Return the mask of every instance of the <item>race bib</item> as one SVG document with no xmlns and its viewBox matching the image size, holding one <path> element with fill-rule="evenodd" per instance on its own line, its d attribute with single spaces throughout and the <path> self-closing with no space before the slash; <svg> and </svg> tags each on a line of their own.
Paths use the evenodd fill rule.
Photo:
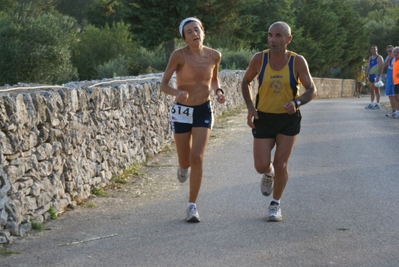
<svg viewBox="0 0 399 267">
<path fill-rule="evenodd" d="M 171 122 L 175 122 L 191 124 L 193 123 L 193 114 L 194 108 L 180 105 L 176 103 L 174 103 L 170 111 L 170 114 Z"/>
</svg>

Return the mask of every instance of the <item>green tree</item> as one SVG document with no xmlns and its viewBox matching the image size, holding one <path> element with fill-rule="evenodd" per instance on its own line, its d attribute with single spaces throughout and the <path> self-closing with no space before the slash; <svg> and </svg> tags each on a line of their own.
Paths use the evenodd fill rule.
<svg viewBox="0 0 399 267">
<path fill-rule="evenodd" d="M 95 0 L 59 0 L 59 1 L 56 6 L 56 9 L 61 13 L 65 15 L 68 15 L 75 18 L 80 24 L 83 20 L 87 19 L 87 13 L 89 9 L 89 6 L 93 4 Z"/>
<path fill-rule="evenodd" d="M 69 46 L 76 34 L 76 21 L 69 17 L 59 16 L 49 13 L 45 13 L 38 15 L 29 8 L 17 11 L 4 18 L 0 19 L 0 57 L 2 61 L 0 65 L 0 84 L 14 84 L 20 82 L 32 83 L 55 84 L 66 82 L 77 77 L 76 69 L 72 66 Z"/>
<path fill-rule="evenodd" d="M 257 37 L 252 30 L 257 20 L 256 16 L 246 11 L 250 7 L 258 4 L 261 0 L 225 0 L 221 1 L 200 1 L 197 12 L 200 14 L 200 18 L 204 23 L 207 37 L 205 42 L 211 46 L 216 48 L 223 47 L 229 47 L 230 50 L 239 51 L 244 48 L 249 49 L 251 45 L 249 41 Z"/>
<path fill-rule="evenodd" d="M 114 63 L 109 63 L 106 65 L 115 65 L 115 62 L 130 62 L 128 66 L 119 66 L 118 69 L 124 69 L 124 67 L 129 68 L 129 73 L 136 72 L 139 67 L 139 63 L 133 60 L 137 45 L 134 44 L 132 35 L 129 30 L 129 25 L 122 22 L 114 23 L 110 26 L 106 24 L 103 28 L 98 28 L 92 25 L 88 25 L 79 35 L 79 41 L 72 47 L 72 60 L 74 64 L 78 69 L 79 77 L 82 80 L 87 80 L 99 78 L 96 69 L 110 61 Z M 124 60 L 119 60 L 124 56 Z"/>
<path fill-rule="evenodd" d="M 29 14 L 32 16 L 36 15 L 40 15 L 48 12 L 53 13 L 55 12 L 55 8 L 57 4 L 60 0 L 17 0 L 18 4 L 18 5 L 22 10 L 26 10 L 29 9 L 31 13 Z"/>
<path fill-rule="evenodd" d="M 89 23 L 99 28 L 104 27 L 106 24 L 111 25 L 115 22 L 119 22 L 124 21 L 125 17 L 127 16 L 126 11 L 129 7 L 126 2 L 127 1 L 121 0 L 92 0 L 90 6 L 89 4 L 86 10 L 86 18 Z"/>
<path fill-rule="evenodd" d="M 272 0 L 268 1 L 258 1 L 255 5 L 251 5 L 247 7 L 246 13 L 256 16 L 256 23 L 252 27 L 253 37 L 250 41 L 250 46 L 255 49 L 260 50 L 267 48 L 268 44 L 268 31 L 269 27 L 273 22 L 280 21 L 284 21 L 290 25 L 293 30 L 295 27 L 294 18 L 292 15 L 292 8 L 293 0 Z M 294 31 L 296 36 L 300 36 L 297 31 L 292 30 Z M 265 15 L 265 10 L 267 10 L 267 15 Z"/>
<path fill-rule="evenodd" d="M 377 1 L 373 0 L 350 0 L 354 5 L 354 9 L 361 17 L 366 18 L 370 12 L 377 10 L 380 10 L 391 7 L 395 5 L 395 1 L 385 0 L 381 0 Z"/>
<path fill-rule="evenodd" d="M 357 13 L 353 11 L 353 3 L 345 0 L 326 0 L 320 1 L 304 0 L 300 0 L 295 13 L 296 21 L 296 26 L 303 30 L 302 34 L 311 39 L 311 46 L 301 48 L 309 55 L 308 59 L 309 65 L 313 75 L 321 77 L 330 77 L 330 68 L 341 68 L 348 67 L 348 63 L 358 65 L 362 59 L 361 55 L 367 41 L 367 37 L 362 27 L 362 21 Z"/>
<path fill-rule="evenodd" d="M 16 0 L 1 0 L 0 3 L 0 13 L 5 12 L 3 13 L 7 13 L 14 10 L 16 8 L 17 4 Z"/>
<path fill-rule="evenodd" d="M 240 11 L 245 7 L 245 3 L 254 1 L 236 0 L 226 0 L 222 1 L 208 0 L 198 0 L 194 1 L 178 0 L 173 1 L 155 0 L 126 0 L 125 3 L 129 12 L 125 19 L 132 25 L 132 31 L 144 47 L 149 48 L 157 47 L 164 44 L 165 50 L 165 57 L 168 58 L 176 46 L 176 40 L 181 38 L 178 31 L 178 26 L 182 19 L 193 16 L 198 17 L 203 23 L 207 36 L 206 41 L 214 41 L 216 44 L 216 38 L 220 37 L 231 36 L 229 44 L 234 45 L 233 38 L 237 38 L 237 34 L 242 34 L 250 29 L 245 28 L 241 31 L 237 30 L 248 22 L 248 16 L 240 18 Z M 235 45 L 239 46 L 242 44 L 236 43 Z"/>
<path fill-rule="evenodd" d="M 368 49 L 369 45 L 366 40 L 368 40 L 367 30 L 362 26 L 363 20 L 350 3 L 344 0 L 341 5 L 336 3 L 333 7 L 335 13 L 339 15 L 339 29 L 345 30 L 347 34 L 345 34 L 345 41 L 341 44 L 342 56 L 334 62 L 333 60 L 330 64 L 331 67 L 335 67 L 341 69 L 341 78 L 352 78 L 354 73 L 358 68 L 358 66 L 363 64 L 365 58 L 362 52 Z"/>
<path fill-rule="evenodd" d="M 399 6 L 397 5 L 388 8 L 372 11 L 368 15 L 365 21 L 364 26 L 366 30 L 370 35 L 368 46 L 369 48 L 371 44 L 375 44 L 379 48 L 379 52 L 384 51 L 385 47 L 390 44 L 394 45 L 398 45 L 398 37 L 397 32 L 399 31 L 398 18 Z M 367 52 L 369 56 L 369 54 L 367 48 Z"/>
</svg>

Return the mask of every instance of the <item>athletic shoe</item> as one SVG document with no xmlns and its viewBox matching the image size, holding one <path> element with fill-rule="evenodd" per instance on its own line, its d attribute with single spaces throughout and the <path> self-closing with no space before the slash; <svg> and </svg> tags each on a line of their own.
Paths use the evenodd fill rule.
<svg viewBox="0 0 399 267">
<path fill-rule="evenodd" d="M 399 119 L 399 113 L 396 112 L 392 114 L 392 118 Z"/>
<path fill-rule="evenodd" d="M 186 221 L 189 222 L 200 222 L 199 214 L 196 207 L 197 206 L 191 205 L 187 208 L 187 216 Z"/>
<path fill-rule="evenodd" d="M 271 176 L 264 174 L 263 174 L 260 187 L 261 191 L 261 192 L 264 196 L 268 196 L 272 193 L 273 189 L 274 172 Z"/>
<path fill-rule="evenodd" d="M 177 171 L 177 177 L 180 183 L 184 183 L 188 179 L 189 175 L 188 169 L 183 169 L 179 167 Z"/>
<path fill-rule="evenodd" d="M 379 104 L 375 104 L 372 108 L 373 109 L 379 110 L 380 109 L 380 105 Z"/>
<path fill-rule="evenodd" d="M 369 105 L 364 108 L 367 109 L 372 109 L 374 105 L 375 104 L 371 104 L 371 102 Z"/>
<path fill-rule="evenodd" d="M 360 94 L 356 97 L 361 98 L 360 95 Z"/>
<path fill-rule="evenodd" d="M 386 117 L 390 117 L 390 118 L 394 117 L 395 111 L 391 111 L 393 112 L 386 114 Z"/>
<path fill-rule="evenodd" d="M 281 221 L 282 219 L 281 209 L 279 204 L 275 203 L 271 203 L 268 208 L 268 215 L 266 219 L 268 221 L 274 222 Z"/>
</svg>

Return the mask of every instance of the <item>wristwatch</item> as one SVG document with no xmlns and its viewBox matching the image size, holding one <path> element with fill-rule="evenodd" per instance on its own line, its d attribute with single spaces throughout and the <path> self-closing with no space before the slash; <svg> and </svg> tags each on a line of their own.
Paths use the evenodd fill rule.
<svg viewBox="0 0 399 267">
<path fill-rule="evenodd" d="M 294 100 L 296 109 L 298 109 L 300 107 L 301 103 L 301 101 L 297 99 Z"/>
</svg>

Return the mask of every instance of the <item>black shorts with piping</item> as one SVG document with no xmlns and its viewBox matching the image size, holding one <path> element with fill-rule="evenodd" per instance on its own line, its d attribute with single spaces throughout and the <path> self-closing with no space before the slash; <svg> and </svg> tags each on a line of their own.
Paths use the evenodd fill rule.
<svg viewBox="0 0 399 267">
<path fill-rule="evenodd" d="M 294 136 L 300 133 L 300 129 L 302 116 L 298 108 L 296 113 L 290 115 L 286 113 L 280 114 L 266 113 L 258 111 L 258 119 L 254 119 L 254 123 L 255 127 L 252 131 L 254 138 L 263 139 L 268 138 L 275 139 L 278 133 L 279 134 L 290 136 Z"/>
</svg>

